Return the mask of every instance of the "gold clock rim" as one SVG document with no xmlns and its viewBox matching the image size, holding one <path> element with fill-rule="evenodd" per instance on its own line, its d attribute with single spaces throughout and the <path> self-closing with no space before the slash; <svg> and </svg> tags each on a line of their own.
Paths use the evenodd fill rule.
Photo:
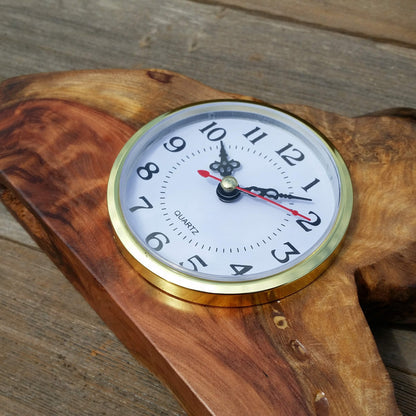
<svg viewBox="0 0 416 416">
<path fill-rule="evenodd" d="M 107 206 L 117 245 L 120 251 L 137 273 L 162 291 L 186 301 L 215 306 L 246 306 L 270 302 L 287 296 L 300 290 L 312 282 L 327 268 L 339 251 L 351 218 L 353 203 L 353 191 L 351 179 L 346 165 L 342 157 L 330 140 L 312 125 L 298 116 L 274 106 L 256 101 L 226 99 L 195 102 L 160 115 L 140 128 L 125 144 L 118 155 L 111 170 L 108 182 L 107 195 Z M 144 133 L 167 117 L 187 108 L 209 103 L 245 103 L 267 107 L 293 117 L 315 132 L 318 137 L 324 142 L 331 154 L 339 173 L 340 187 L 340 200 L 338 214 L 333 226 L 324 241 L 306 258 L 292 267 L 279 273 L 255 280 L 236 282 L 212 281 L 186 274 L 171 268 L 151 255 L 134 237 L 124 219 L 119 198 L 119 181 L 124 162 L 131 149 Z"/>
</svg>

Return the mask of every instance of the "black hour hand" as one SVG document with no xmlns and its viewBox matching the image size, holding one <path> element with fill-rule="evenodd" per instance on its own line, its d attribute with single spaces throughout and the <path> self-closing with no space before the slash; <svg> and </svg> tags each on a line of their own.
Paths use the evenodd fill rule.
<svg viewBox="0 0 416 416">
<path fill-rule="evenodd" d="M 222 140 L 221 143 L 221 147 L 219 157 L 220 155 L 220 162 L 216 161 L 210 164 L 210 166 L 209 166 L 211 170 L 219 172 L 223 177 L 232 175 L 232 173 L 235 169 L 239 168 L 241 164 L 237 161 L 232 159 L 233 160 L 230 160 L 225 149 Z"/>
<path fill-rule="evenodd" d="M 293 199 L 307 201 L 312 201 L 311 199 L 290 194 L 284 194 L 279 192 L 275 189 L 271 188 L 262 188 L 254 186 L 249 186 L 251 187 L 245 187 L 244 189 L 261 196 L 271 199 L 276 199 L 274 200 L 283 199 Z"/>
</svg>

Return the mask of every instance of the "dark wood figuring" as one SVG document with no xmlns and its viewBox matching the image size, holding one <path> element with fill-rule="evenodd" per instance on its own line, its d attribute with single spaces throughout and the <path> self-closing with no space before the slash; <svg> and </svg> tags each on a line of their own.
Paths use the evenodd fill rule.
<svg viewBox="0 0 416 416">
<path fill-rule="evenodd" d="M 165 111 L 189 102 L 230 96 L 171 72 L 153 71 L 92 71 L 23 77 L 2 83 L 0 123 L 2 184 L 7 190 L 1 195 L 4 202 L 134 355 L 166 382 L 191 414 L 275 414 L 277 407 L 281 414 L 332 414 L 336 415 L 379 414 L 398 414 L 391 385 L 358 302 L 356 282 L 364 295 L 361 300 L 374 311 L 378 301 L 394 305 L 404 320 L 414 319 L 414 270 L 412 266 L 415 223 L 411 210 L 415 171 L 408 168 L 415 159 L 414 144 L 415 123 L 411 117 L 373 116 L 351 119 L 303 106 L 284 106 L 311 122 L 332 140 L 343 155 L 350 169 L 355 189 L 355 208 L 352 223 L 340 255 L 328 271 L 309 287 L 279 302 L 251 308 L 209 308 L 180 301 L 162 293 L 138 277 L 119 254 L 113 241 L 105 203 L 106 182 L 114 159 L 123 144 L 139 126 Z M 390 282 L 392 290 L 373 290 L 381 275 Z M 408 273 L 396 272 L 391 266 L 384 275 L 386 259 Z M 397 297 L 398 290 L 408 297 Z M 117 88 L 110 84 L 116 78 Z M 369 272 L 373 268 L 381 274 Z"/>
</svg>

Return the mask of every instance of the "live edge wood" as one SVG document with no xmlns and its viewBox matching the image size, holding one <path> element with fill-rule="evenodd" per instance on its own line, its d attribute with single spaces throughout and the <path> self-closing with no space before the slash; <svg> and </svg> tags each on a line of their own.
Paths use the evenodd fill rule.
<svg viewBox="0 0 416 416">
<path fill-rule="evenodd" d="M 4 82 L 0 88 L 0 183 L 3 188 L 2 200 L 137 359 L 144 363 L 169 386 L 188 412 L 193 415 L 381 415 L 399 415 L 391 383 L 379 355 L 361 307 L 374 319 L 387 319 L 402 322 L 415 322 L 415 248 L 416 220 L 414 206 L 416 131 L 415 112 L 411 110 L 368 116 L 352 119 L 302 106 L 279 105 L 312 123 L 331 139 L 343 156 L 350 170 L 354 187 L 354 215 L 341 252 L 332 266 L 316 281 L 300 292 L 277 302 L 247 308 L 215 308 L 187 303 L 171 297 L 154 288 L 134 272 L 119 253 L 114 243 L 106 207 L 106 184 L 116 154 L 136 129 L 157 115 L 189 102 L 221 98 L 248 98 L 220 92 L 177 74 L 161 70 L 138 71 L 117 70 L 58 73 L 22 77 Z"/>
</svg>

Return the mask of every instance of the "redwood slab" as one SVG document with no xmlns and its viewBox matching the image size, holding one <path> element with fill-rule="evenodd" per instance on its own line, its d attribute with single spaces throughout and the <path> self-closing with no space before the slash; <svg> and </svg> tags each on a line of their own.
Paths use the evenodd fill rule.
<svg viewBox="0 0 416 416">
<path fill-rule="evenodd" d="M 191 102 L 222 98 L 248 98 L 217 91 L 175 73 L 157 70 L 139 71 L 114 70 L 70 72 L 27 76 L 5 81 L 0 88 L 0 184 L 4 188 L 1 199 L 137 359 L 144 363 L 173 391 L 189 414 L 196 415 L 387 415 L 400 414 L 395 402 L 392 386 L 366 321 L 362 308 L 372 317 L 415 323 L 415 247 L 416 221 L 413 192 L 416 182 L 416 124 L 413 110 L 365 116 L 353 119 L 303 106 L 278 105 L 312 123 L 336 145 L 349 167 L 355 192 L 353 217 L 341 252 L 329 269 L 315 282 L 296 294 L 269 304 L 242 308 L 217 308 L 187 303 L 161 292 L 139 276 L 121 256 L 114 242 L 106 205 L 107 180 L 114 160 L 123 145 L 140 126 L 166 111 Z"/>
</svg>

